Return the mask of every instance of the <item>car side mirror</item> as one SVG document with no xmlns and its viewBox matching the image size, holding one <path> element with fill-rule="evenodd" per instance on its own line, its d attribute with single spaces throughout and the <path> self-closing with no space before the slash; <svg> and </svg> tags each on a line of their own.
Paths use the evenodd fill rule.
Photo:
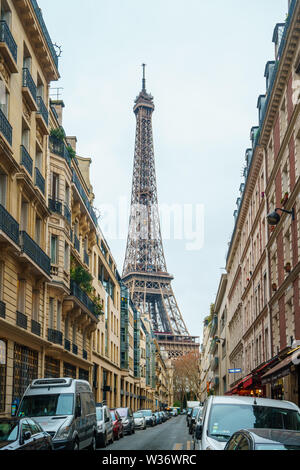
<svg viewBox="0 0 300 470">
<path fill-rule="evenodd" d="M 31 433 L 30 431 L 26 431 L 25 433 L 24 431 L 23 438 L 24 441 L 28 441 L 31 437 Z"/>
<path fill-rule="evenodd" d="M 202 423 L 199 423 L 199 424 L 197 428 L 195 433 L 196 439 L 201 439 L 203 430 L 203 426 Z"/>
</svg>

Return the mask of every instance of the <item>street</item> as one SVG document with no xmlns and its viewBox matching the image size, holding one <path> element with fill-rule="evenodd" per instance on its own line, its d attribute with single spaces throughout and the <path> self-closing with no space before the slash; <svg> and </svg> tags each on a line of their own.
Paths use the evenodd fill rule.
<svg viewBox="0 0 300 470">
<path fill-rule="evenodd" d="M 104 448 L 98 449 L 97 450 L 102 451 L 111 450 L 115 451 L 120 450 L 179 450 L 192 450 L 192 440 L 187 428 L 185 415 L 182 415 L 173 417 L 164 423 L 157 425 L 152 428 L 148 428 L 145 430 L 136 430 L 134 435 L 126 435 L 124 438 L 114 442 L 115 443 Z"/>
</svg>

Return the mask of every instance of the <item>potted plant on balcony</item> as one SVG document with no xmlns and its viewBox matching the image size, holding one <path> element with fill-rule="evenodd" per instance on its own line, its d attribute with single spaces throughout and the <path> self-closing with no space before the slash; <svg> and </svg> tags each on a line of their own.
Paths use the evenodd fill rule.
<svg viewBox="0 0 300 470">
<path fill-rule="evenodd" d="M 76 156 L 76 152 L 72 147 L 69 143 L 69 145 L 67 147 L 68 152 L 71 159 L 75 158 Z"/>
<path fill-rule="evenodd" d="M 66 136 L 64 129 L 61 127 L 55 129 L 51 129 L 50 134 L 50 136 L 56 139 L 61 142 L 63 142 Z"/>
</svg>

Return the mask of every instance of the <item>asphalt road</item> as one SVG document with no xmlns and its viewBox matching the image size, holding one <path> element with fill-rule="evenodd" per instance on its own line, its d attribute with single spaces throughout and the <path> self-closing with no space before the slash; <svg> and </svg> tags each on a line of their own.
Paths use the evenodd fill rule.
<svg viewBox="0 0 300 470">
<path fill-rule="evenodd" d="M 106 447 L 105 449 L 96 449 L 100 451 L 111 450 L 115 451 L 120 450 L 193 450 L 192 441 L 192 437 L 188 432 L 185 415 L 178 415 L 180 416 L 173 417 L 164 423 L 157 425 L 152 428 L 146 428 L 146 430 L 136 430 L 134 435 L 127 435 L 123 438 Z"/>
</svg>

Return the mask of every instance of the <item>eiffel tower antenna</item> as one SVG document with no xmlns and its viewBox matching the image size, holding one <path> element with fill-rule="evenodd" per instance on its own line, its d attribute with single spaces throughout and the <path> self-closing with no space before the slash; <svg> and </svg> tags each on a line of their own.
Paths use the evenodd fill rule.
<svg viewBox="0 0 300 470">
<path fill-rule="evenodd" d="M 128 238 L 122 278 L 129 290 L 133 302 L 142 315 L 150 319 L 154 332 L 162 350 L 168 352 L 170 358 L 175 358 L 191 351 L 199 352 L 199 345 L 196 341 L 197 337 L 190 336 L 176 301 L 171 284 L 173 277 L 168 273 L 164 253 L 161 234 L 159 215 L 154 153 L 152 123 L 152 115 L 155 108 L 152 96 L 146 92 L 145 64 L 142 64 L 143 70 L 142 90 L 135 101 L 134 112 L 136 116 L 136 136 L 132 188 L 131 205 Z"/>
</svg>

